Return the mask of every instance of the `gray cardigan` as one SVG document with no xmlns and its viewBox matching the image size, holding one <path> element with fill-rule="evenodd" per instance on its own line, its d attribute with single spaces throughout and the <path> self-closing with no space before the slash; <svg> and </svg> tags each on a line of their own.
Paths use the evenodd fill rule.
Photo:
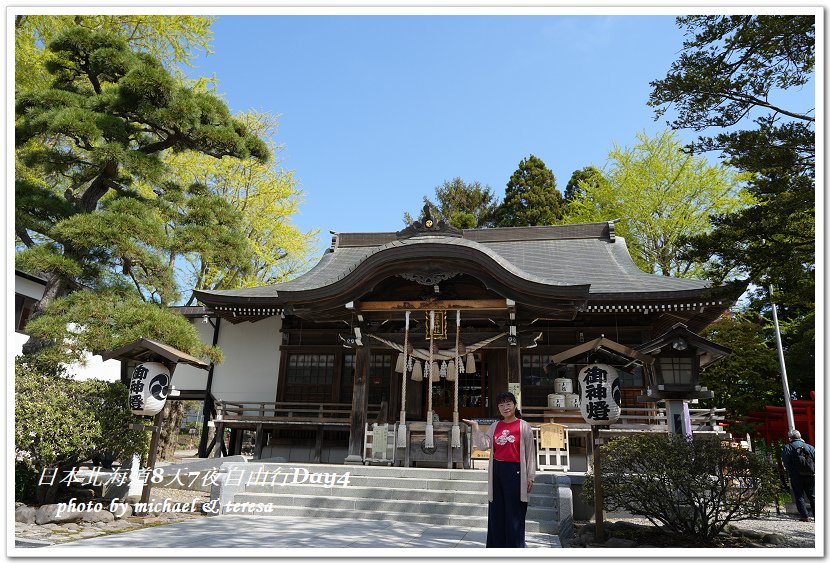
<svg viewBox="0 0 830 563">
<path fill-rule="evenodd" d="M 528 502 L 527 482 L 534 479 L 536 474 L 536 456 L 532 428 L 527 421 L 521 419 L 520 430 L 520 481 L 522 485 L 520 489 L 520 501 Z M 473 433 L 473 446 L 481 450 L 490 450 L 490 462 L 488 466 L 488 501 L 493 502 L 493 480 L 494 450 L 492 446 L 497 423 L 493 423 L 486 434 L 480 430 Z"/>
</svg>

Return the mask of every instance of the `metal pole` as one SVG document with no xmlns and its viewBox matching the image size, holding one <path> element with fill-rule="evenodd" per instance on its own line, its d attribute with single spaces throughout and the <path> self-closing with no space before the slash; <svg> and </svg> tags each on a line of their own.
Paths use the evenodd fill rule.
<svg viewBox="0 0 830 563">
<path fill-rule="evenodd" d="M 777 345 L 778 354 L 781 371 L 782 382 L 784 393 L 785 410 L 787 417 L 789 431 L 795 430 L 794 417 L 791 402 L 790 394 L 780 331 L 777 314 L 777 307 L 772 299 L 773 291 L 773 287 L 771 284 L 769 287 L 773 318 Z"/>
</svg>

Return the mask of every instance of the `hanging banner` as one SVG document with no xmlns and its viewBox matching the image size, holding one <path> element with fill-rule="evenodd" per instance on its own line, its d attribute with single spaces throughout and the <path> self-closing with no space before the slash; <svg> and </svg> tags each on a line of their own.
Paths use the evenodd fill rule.
<svg viewBox="0 0 830 563">
<path fill-rule="evenodd" d="M 602 364 L 592 364 L 582 369 L 579 373 L 577 378 L 580 389 L 580 411 L 585 421 L 593 425 L 606 425 L 616 422 L 620 415 L 621 405 L 619 376 L 617 370 L 610 365 Z"/>
<path fill-rule="evenodd" d="M 130 380 L 128 401 L 129 407 L 134 414 L 152 416 L 161 411 L 164 407 L 170 386 L 170 372 L 164 364 L 156 362 L 145 362 L 136 367 Z"/>
</svg>

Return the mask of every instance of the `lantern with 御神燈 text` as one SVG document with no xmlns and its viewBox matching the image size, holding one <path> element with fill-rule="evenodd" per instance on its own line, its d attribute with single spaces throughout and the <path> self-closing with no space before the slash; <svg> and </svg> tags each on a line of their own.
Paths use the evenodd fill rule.
<svg viewBox="0 0 830 563">
<path fill-rule="evenodd" d="M 577 379 L 580 389 L 580 410 L 584 419 L 591 425 L 606 425 L 616 422 L 620 415 L 621 404 L 619 375 L 616 369 L 609 365 L 603 364 L 591 364 L 582 369 L 579 373 Z"/>
<path fill-rule="evenodd" d="M 157 362 L 144 362 L 136 367 L 130 380 L 128 401 L 130 409 L 134 414 L 151 416 L 156 414 L 162 410 L 165 404 L 170 387 L 170 371 L 164 364 Z"/>
</svg>

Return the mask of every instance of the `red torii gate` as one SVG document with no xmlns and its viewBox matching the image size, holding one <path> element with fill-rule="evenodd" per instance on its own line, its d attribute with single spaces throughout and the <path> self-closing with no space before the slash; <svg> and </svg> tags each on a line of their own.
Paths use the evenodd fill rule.
<svg viewBox="0 0 830 563">
<path fill-rule="evenodd" d="M 757 425 L 753 433 L 764 440 L 768 444 L 779 440 L 786 441 L 788 429 L 785 407 L 781 406 L 766 405 L 763 411 L 757 411 L 747 415 L 744 420 L 749 423 Z M 795 426 L 801 433 L 804 440 L 808 443 L 815 445 L 815 391 L 810 391 L 810 399 L 791 401 Z"/>
</svg>

